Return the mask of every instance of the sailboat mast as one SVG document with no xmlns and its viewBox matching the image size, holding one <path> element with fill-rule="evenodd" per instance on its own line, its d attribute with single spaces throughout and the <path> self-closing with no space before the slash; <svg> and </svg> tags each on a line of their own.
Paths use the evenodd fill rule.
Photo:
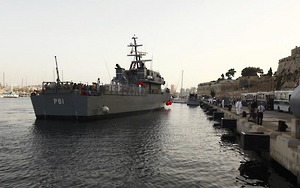
<svg viewBox="0 0 300 188">
<path fill-rule="evenodd" d="M 3 87 L 4 89 L 6 85 L 5 82 L 5 73 L 3 71 Z"/>
<path fill-rule="evenodd" d="M 13 84 L 14 86 L 13 79 L 13 72 L 12 70 L 12 75 L 11 88 L 12 93 L 13 91 Z"/>
<path fill-rule="evenodd" d="M 182 76 L 181 83 L 180 96 L 182 96 L 182 91 L 183 87 L 182 89 L 183 85 L 183 69 L 182 71 Z"/>
</svg>

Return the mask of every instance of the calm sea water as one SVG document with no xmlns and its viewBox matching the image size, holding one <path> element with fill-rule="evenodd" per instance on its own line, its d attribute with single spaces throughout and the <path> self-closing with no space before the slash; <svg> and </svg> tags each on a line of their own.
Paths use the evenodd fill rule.
<svg viewBox="0 0 300 188">
<path fill-rule="evenodd" d="M 113 119 L 95 121 L 89 122 L 36 120 L 31 103 L 30 98 L 8 99 L 0 98 L 0 187 L 281 187 L 295 187 L 295 179 L 288 179 L 289 174 L 278 165 L 269 162 L 253 152 L 243 152 L 239 146 L 239 137 L 228 131 L 213 127 L 214 122 L 207 120 L 207 116 L 203 112 L 200 107 L 189 107 L 184 104 L 175 104 L 162 110 Z"/>
</svg>

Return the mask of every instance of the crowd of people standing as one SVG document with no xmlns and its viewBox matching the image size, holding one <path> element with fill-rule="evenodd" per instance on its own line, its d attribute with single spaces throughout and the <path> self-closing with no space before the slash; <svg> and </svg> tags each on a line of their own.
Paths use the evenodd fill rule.
<svg viewBox="0 0 300 188">
<path fill-rule="evenodd" d="M 249 113 L 248 113 L 244 111 L 242 113 L 242 106 L 243 108 L 242 100 L 238 98 L 236 99 L 228 99 L 222 98 L 224 99 L 217 98 L 209 103 L 214 103 L 212 104 L 222 107 L 220 108 L 224 108 L 227 107 L 231 109 L 232 106 L 234 106 L 236 110 L 236 114 L 239 115 L 243 114 L 246 117 L 248 114 L 248 121 L 250 121 L 259 124 L 257 125 L 262 125 L 263 114 L 265 110 L 265 108 L 263 104 L 261 103 L 258 104 L 256 100 L 254 98 L 249 104 L 248 102 Z"/>
</svg>

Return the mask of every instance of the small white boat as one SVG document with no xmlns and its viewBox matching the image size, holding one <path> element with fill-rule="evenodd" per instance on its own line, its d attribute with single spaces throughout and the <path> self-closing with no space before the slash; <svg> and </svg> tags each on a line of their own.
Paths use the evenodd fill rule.
<svg viewBox="0 0 300 188">
<path fill-rule="evenodd" d="M 3 98 L 19 98 L 19 94 L 17 94 L 13 92 L 4 92 L 3 94 Z"/>
</svg>

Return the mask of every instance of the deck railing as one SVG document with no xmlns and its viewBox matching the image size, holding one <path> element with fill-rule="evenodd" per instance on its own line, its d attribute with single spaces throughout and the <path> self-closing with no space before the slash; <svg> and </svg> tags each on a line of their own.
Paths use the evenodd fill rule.
<svg viewBox="0 0 300 188">
<path fill-rule="evenodd" d="M 58 85 L 57 82 L 43 82 L 42 89 L 42 93 L 46 94 L 57 93 L 71 93 L 73 92 L 79 95 L 89 96 L 110 95 L 133 95 L 146 96 L 148 93 L 146 89 L 142 87 L 125 85 L 113 84 L 100 85 L 98 88 L 96 84 L 91 85 L 81 84 L 82 83 L 64 82 L 60 82 Z"/>
</svg>

